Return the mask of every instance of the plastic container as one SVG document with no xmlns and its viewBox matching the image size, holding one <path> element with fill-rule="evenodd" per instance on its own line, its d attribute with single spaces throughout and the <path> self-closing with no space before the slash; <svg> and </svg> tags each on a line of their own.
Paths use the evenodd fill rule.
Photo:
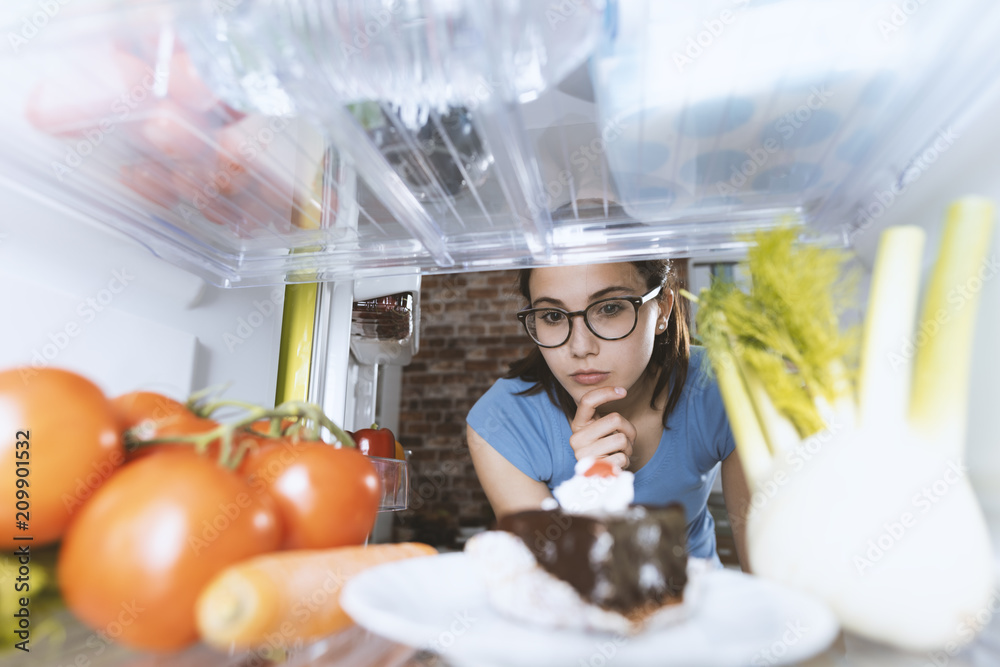
<svg viewBox="0 0 1000 667">
<path fill-rule="evenodd" d="M 269 113 L 289 108 L 322 114 L 332 96 L 346 103 L 381 101 L 396 109 L 405 127 L 416 130 L 426 123 L 432 110 L 443 114 L 474 99 L 494 95 L 523 102 L 531 100 L 562 79 L 587 58 L 602 35 L 607 16 L 606 0 L 570 0 L 560 3 L 540 3 L 527 0 L 342 0 L 263 0 L 256 2 L 220 0 L 209 18 L 187 23 L 181 30 L 216 91 L 236 107 Z"/>
<path fill-rule="evenodd" d="M 409 467 L 407 461 L 400 459 L 391 459 L 376 457 L 368 457 L 375 468 L 383 487 L 383 494 L 379 509 L 381 511 L 404 510 L 408 508 L 409 490 Z"/>
<path fill-rule="evenodd" d="M 828 228 L 849 228 L 852 221 L 843 217 L 866 205 L 873 185 L 888 189 L 902 179 L 909 162 L 960 116 L 998 71 L 997 49 L 987 46 L 999 23 L 996 5 L 970 0 L 947 4 L 817 0 L 813 1 L 753 2 L 725 0 L 703 3 L 661 3 L 644 0 L 619 0 L 616 32 L 590 61 L 601 128 L 611 128 L 614 137 L 607 144 L 607 160 L 617 196 L 630 216 L 651 224 L 690 220 L 757 219 L 762 223 L 784 214 Z"/>
<path fill-rule="evenodd" d="M 563 7 L 505 0 L 361 1 L 332 4 L 312 0 L 244 2 L 181 0 L 140 3 L 94 0 L 61 7 L 10 54 L 0 55 L 0 74 L 7 85 L 0 106 L 0 174 L 133 236 L 160 255 L 224 286 L 333 280 L 414 270 L 460 270 L 499 252 L 502 261 L 549 252 L 547 218 L 527 205 L 538 182 L 517 113 L 518 104 L 541 94 L 584 60 L 601 36 L 605 18 L 604 0 L 580 0 Z M 38 7 L 29 2 L 15 2 L 0 9 L 0 25 L 15 35 Z"/>
<path fill-rule="evenodd" d="M 669 3 L 652 0 L 569 0 L 552 4 L 519 0 L 195 0 L 56 2 L 51 17 L 30 0 L 19 0 L 0 7 L 0 24 L 11 48 L 1 53 L 0 174 L 134 237 L 161 256 L 225 287 L 706 254 L 742 247 L 743 234 L 791 218 L 840 243 L 878 218 L 960 134 L 962 118 L 1000 74 L 1000 6 L 981 0 L 946 3 L 793 0 Z"/>
<path fill-rule="evenodd" d="M 542 95 L 586 59 L 603 36 L 609 10 L 604 0 L 574 0 L 564 3 L 541 3 L 524 0 L 350 0 L 333 5 L 317 0 L 244 4 L 208 23 L 192 23 L 184 30 L 216 89 L 234 104 L 264 109 L 289 103 L 297 113 L 319 121 L 339 149 L 350 156 L 368 189 L 359 188 L 359 244 L 379 243 L 387 258 L 378 268 L 385 272 L 403 265 L 442 270 L 472 269 L 484 256 L 505 262 L 528 255 L 542 262 L 551 249 L 548 213 L 535 207 L 540 182 L 519 114 L 519 105 Z M 396 245 L 413 239 L 418 245 Z"/>
<path fill-rule="evenodd" d="M 150 3 L 143 6 L 93 2 L 62 8 L 24 44 L 10 57 L 0 57 L 0 77 L 6 85 L 0 112 L 3 128 L 1 169 L 7 176 L 134 236 L 158 253 L 224 285 L 285 281 L 289 255 L 350 236 L 338 202 L 340 189 L 347 183 L 353 201 L 353 179 L 319 125 L 289 114 L 266 114 L 232 107 L 208 87 L 177 29 L 198 14 L 196 3 Z M 12 7 L 5 7 L 6 25 L 17 25 Z"/>
</svg>

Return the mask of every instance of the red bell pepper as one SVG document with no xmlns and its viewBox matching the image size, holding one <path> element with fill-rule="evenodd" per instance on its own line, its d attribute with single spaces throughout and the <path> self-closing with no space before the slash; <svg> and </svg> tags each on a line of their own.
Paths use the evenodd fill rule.
<svg viewBox="0 0 1000 667">
<path fill-rule="evenodd" d="M 388 428 L 378 428 L 377 424 L 372 424 L 371 428 L 359 429 L 351 434 L 360 452 L 365 455 L 392 459 L 395 458 L 396 451 L 394 434 Z"/>
</svg>

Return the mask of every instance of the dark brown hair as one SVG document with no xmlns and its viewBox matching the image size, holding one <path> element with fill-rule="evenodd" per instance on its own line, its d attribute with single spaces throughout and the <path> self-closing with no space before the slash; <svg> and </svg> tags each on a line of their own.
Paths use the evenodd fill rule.
<svg viewBox="0 0 1000 667">
<path fill-rule="evenodd" d="M 663 424 L 666 429 L 668 416 L 677 404 L 687 378 L 690 348 L 685 301 L 678 293 L 679 279 L 673 271 L 669 260 L 631 261 L 649 290 L 660 284 L 664 288 L 656 299 L 663 299 L 667 290 L 671 290 L 674 296 L 673 306 L 667 329 L 656 336 L 651 357 L 645 370 L 646 375 L 658 372 L 649 407 L 655 408 L 658 398 L 665 390 L 669 391 L 663 414 Z M 535 384 L 519 394 L 526 395 L 536 394 L 544 389 L 552 402 L 560 407 L 569 420 L 573 420 L 576 410 L 576 404 L 569 392 L 557 381 L 543 358 L 540 349 L 536 347 L 525 357 L 511 364 L 505 378 L 518 378 Z M 518 272 L 517 289 L 530 305 L 531 301 L 529 286 L 531 269 L 522 269 Z"/>
</svg>

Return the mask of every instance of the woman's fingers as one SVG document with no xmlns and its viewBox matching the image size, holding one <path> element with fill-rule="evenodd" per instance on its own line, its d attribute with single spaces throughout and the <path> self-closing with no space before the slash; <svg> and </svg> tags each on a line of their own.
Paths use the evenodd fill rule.
<svg viewBox="0 0 1000 667">
<path fill-rule="evenodd" d="M 632 455 L 632 441 L 624 433 L 616 432 L 594 439 L 588 438 L 581 434 L 574 434 L 569 440 L 578 461 L 587 457 L 600 457 L 622 451 L 627 457 Z"/>
<path fill-rule="evenodd" d="M 571 428 L 574 433 L 585 427 L 593 421 L 598 407 L 606 403 L 622 399 L 627 393 L 623 387 L 603 387 L 586 392 L 577 407 L 576 415 L 571 423 Z"/>
<path fill-rule="evenodd" d="M 608 461 L 622 470 L 627 470 L 630 464 L 630 460 L 629 456 L 622 452 L 617 452 L 606 457 Z"/>
<path fill-rule="evenodd" d="M 626 395 L 626 389 L 619 387 L 602 387 L 588 392 L 581 398 L 576 414 L 571 423 L 572 434 L 570 438 L 570 443 L 578 460 L 588 457 L 602 458 L 606 457 L 614 464 L 624 469 L 629 466 L 633 443 L 637 434 L 634 425 L 618 413 L 614 412 L 595 419 L 598 408 L 602 405 L 619 400 Z"/>
<path fill-rule="evenodd" d="M 594 441 L 615 433 L 623 434 L 630 443 L 636 439 L 637 433 L 635 426 L 619 413 L 611 413 L 589 423 L 575 432 L 571 437 L 571 443 L 575 437 L 580 442 Z"/>
<path fill-rule="evenodd" d="M 636 430 L 633 424 L 617 413 L 612 413 L 591 422 L 570 436 L 570 444 L 574 451 L 578 460 L 588 456 L 598 457 L 621 451 L 627 456 L 631 456 L 633 443 L 636 437 Z"/>
</svg>

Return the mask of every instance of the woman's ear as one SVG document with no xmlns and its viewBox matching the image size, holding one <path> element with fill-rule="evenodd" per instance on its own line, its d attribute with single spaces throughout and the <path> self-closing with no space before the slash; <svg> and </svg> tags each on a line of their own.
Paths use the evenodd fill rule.
<svg viewBox="0 0 1000 667">
<path fill-rule="evenodd" d="M 657 333 L 661 333 L 667 329 L 672 311 L 675 297 L 673 291 L 668 289 L 664 288 L 662 298 L 657 300 L 659 311 L 657 329 Z"/>
</svg>

